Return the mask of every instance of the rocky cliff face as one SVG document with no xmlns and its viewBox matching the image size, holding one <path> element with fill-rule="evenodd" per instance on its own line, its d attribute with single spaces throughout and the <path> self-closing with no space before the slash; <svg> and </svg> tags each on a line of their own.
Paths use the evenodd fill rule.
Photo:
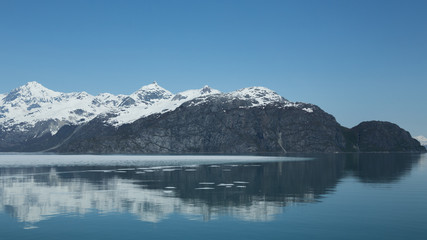
<svg viewBox="0 0 427 240">
<path fill-rule="evenodd" d="M 315 105 L 288 101 L 273 91 L 262 87 L 246 88 L 229 93 L 222 93 L 209 87 L 173 94 L 154 83 L 144 87 L 129 96 L 104 94 L 95 97 L 81 93 L 64 94 L 51 91 L 34 82 L 15 90 L 1 99 L 0 132 L 0 151 L 26 151 L 30 152 L 43 151 L 70 153 L 223 153 L 231 154 L 254 153 L 319 152 L 422 151 L 426 150 L 404 130 L 394 124 L 383 122 L 365 122 L 351 129 L 344 128 L 330 115 Z"/>
</svg>

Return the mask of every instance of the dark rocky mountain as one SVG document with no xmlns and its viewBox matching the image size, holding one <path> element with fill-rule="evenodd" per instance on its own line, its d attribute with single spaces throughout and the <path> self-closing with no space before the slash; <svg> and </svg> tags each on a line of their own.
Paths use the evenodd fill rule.
<svg viewBox="0 0 427 240">
<path fill-rule="evenodd" d="M 368 122 L 363 122 L 356 126 L 351 129 L 351 133 L 353 134 L 354 145 L 357 146 L 358 150 L 364 152 L 372 152 L 376 151 L 378 152 L 389 151 L 396 152 L 419 151 L 425 151 L 425 147 L 421 146 L 418 140 L 412 138 L 409 132 L 406 131 L 395 124 L 387 122 L 375 121 L 370 121 Z"/>
<path fill-rule="evenodd" d="M 422 152 L 427 150 L 408 133 L 394 124 L 386 122 L 364 122 L 353 128 L 349 129 L 340 125 L 333 116 L 325 112 L 317 106 L 311 104 L 290 102 L 271 90 L 261 87 L 247 88 L 229 93 L 221 93 L 206 87 L 200 90 L 191 90 L 174 95 L 160 87 L 155 83 L 143 88 L 129 97 L 123 96 L 118 97 L 108 96 L 116 101 L 109 110 L 90 118 L 88 114 L 84 121 L 67 122 L 67 116 L 60 119 L 54 117 L 45 119 L 48 113 L 43 115 L 45 120 L 31 124 L 24 122 L 12 125 L 7 122 L 0 123 L 0 151 L 12 151 L 25 152 L 44 151 L 64 153 L 119 153 L 123 154 L 148 153 L 217 153 L 221 154 L 311 152 Z M 84 111 L 101 112 L 91 107 Z M 6 114 L 9 105 L 5 104 L 3 108 Z M 52 131 L 52 126 L 57 126 L 58 130 Z M 75 110 L 69 112 L 75 115 Z M 14 101 L 20 100 L 18 96 Z M 130 99 L 134 100 L 128 105 Z M 36 104 L 32 99 L 31 104 Z"/>
<path fill-rule="evenodd" d="M 333 117 L 314 105 L 302 104 L 298 107 L 285 108 L 275 104 L 262 107 L 248 108 L 240 108 L 246 103 L 238 100 L 229 102 L 220 96 L 213 96 L 200 104 L 196 104 L 198 100 L 187 102 L 174 111 L 163 114 L 152 115 L 138 120 L 130 124 L 123 125 L 116 129 L 102 124 L 105 120 L 98 118 L 85 125 L 64 144 L 54 150 L 61 152 L 123 153 L 244 153 L 267 152 L 335 152 L 344 150 L 346 142 L 340 126 Z M 315 109 L 312 113 L 303 110 L 306 106 Z"/>
</svg>

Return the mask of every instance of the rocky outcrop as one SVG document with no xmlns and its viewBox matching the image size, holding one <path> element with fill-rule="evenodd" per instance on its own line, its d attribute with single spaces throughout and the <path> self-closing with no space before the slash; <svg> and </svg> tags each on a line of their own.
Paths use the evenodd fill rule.
<svg viewBox="0 0 427 240">
<path fill-rule="evenodd" d="M 389 122 L 377 121 L 370 121 L 366 122 L 363 122 L 358 125 L 350 130 L 353 135 L 352 143 L 356 146 L 358 151 L 365 152 L 421 152 L 426 151 L 425 147 L 421 146 L 419 142 L 411 137 L 410 133 L 401 128 L 397 125 Z"/>
</svg>

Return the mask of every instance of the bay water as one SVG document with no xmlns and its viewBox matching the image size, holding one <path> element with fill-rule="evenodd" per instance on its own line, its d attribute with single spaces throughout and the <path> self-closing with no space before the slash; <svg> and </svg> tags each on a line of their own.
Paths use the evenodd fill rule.
<svg viewBox="0 0 427 240">
<path fill-rule="evenodd" d="M 0 155 L 0 239 L 212 239 L 427 239 L 427 155 L 402 153 L 392 154 L 378 153 L 374 154 L 329 154 L 282 156 L 166 156 L 38 155 L 8 154 Z"/>
</svg>

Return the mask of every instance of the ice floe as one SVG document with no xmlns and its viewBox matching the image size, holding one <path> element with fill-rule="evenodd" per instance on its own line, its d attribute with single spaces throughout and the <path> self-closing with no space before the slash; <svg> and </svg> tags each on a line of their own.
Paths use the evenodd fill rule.
<svg viewBox="0 0 427 240">
<path fill-rule="evenodd" d="M 200 188 L 195 188 L 195 190 L 212 190 L 215 188 L 209 187 L 198 187 Z"/>
<path fill-rule="evenodd" d="M 249 182 L 243 181 L 233 181 L 233 183 L 238 184 L 249 184 Z"/>
<path fill-rule="evenodd" d="M 231 184 L 221 183 L 216 186 L 223 187 L 232 186 L 235 184 L 229 183 Z"/>
</svg>

